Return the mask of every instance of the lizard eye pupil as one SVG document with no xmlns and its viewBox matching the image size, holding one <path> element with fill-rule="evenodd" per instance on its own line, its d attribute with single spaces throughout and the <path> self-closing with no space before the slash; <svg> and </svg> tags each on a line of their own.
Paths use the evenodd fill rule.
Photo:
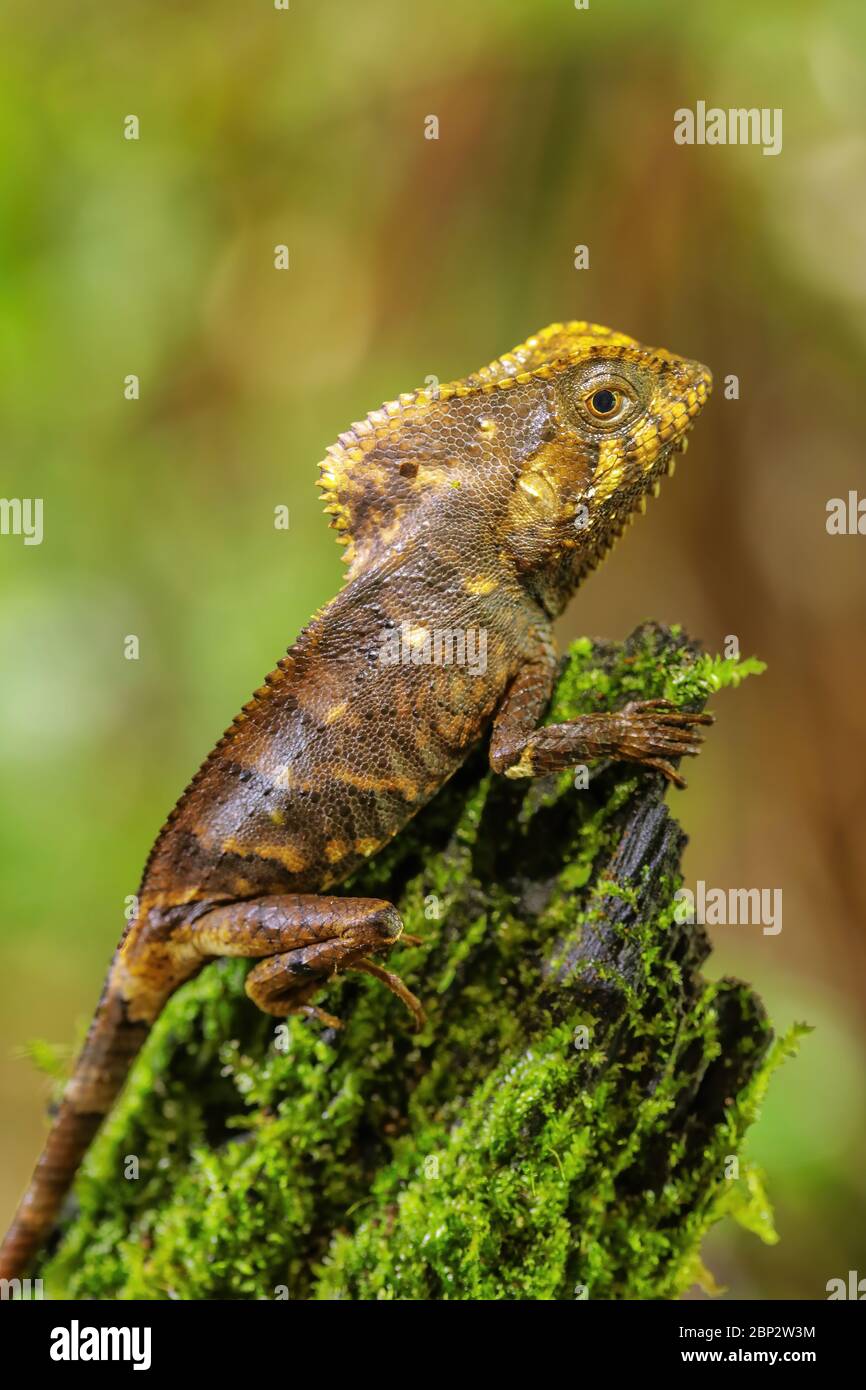
<svg viewBox="0 0 866 1390">
<path fill-rule="evenodd" d="M 606 388 L 594 391 L 589 402 L 592 413 L 600 417 L 605 417 L 611 415 L 617 406 L 618 400 L 618 394 Z"/>
</svg>

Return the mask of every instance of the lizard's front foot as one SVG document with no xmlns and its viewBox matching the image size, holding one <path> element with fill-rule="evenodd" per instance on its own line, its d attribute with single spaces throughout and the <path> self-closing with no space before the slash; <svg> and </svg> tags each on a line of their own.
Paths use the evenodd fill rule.
<svg viewBox="0 0 866 1390">
<path fill-rule="evenodd" d="M 622 745 L 630 750 L 626 756 L 642 765 L 660 771 L 670 781 L 682 788 L 687 785 L 685 779 L 672 765 L 669 759 L 673 757 L 697 755 L 703 742 L 703 736 L 696 727 L 714 724 L 714 715 L 680 710 L 670 700 L 659 698 L 629 702 L 620 712 L 620 716 L 629 720 L 631 726 Z"/>
<path fill-rule="evenodd" d="M 491 763 L 494 769 L 510 778 L 537 777 L 565 770 L 589 760 L 611 758 L 655 769 L 679 786 L 686 786 L 685 781 L 670 762 L 672 758 L 697 754 L 703 741 L 697 726 L 713 724 L 713 715 L 677 710 L 670 701 L 658 699 L 630 703 L 618 712 L 583 715 L 566 723 L 543 726 L 524 736 L 512 736 L 504 725 L 497 731 L 495 745 L 491 745 Z"/>
</svg>

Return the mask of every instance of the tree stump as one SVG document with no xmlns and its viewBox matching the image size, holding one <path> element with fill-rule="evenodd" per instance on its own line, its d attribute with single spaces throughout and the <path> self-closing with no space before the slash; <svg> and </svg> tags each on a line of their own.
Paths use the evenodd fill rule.
<svg viewBox="0 0 866 1390">
<path fill-rule="evenodd" d="M 701 1237 L 727 1211 L 772 1238 L 759 1176 L 738 1154 L 769 1074 L 771 1033 L 760 1001 L 746 984 L 701 976 L 709 947 L 703 926 L 679 922 L 676 899 L 685 836 L 665 804 L 664 778 L 626 764 L 597 764 L 586 780 L 569 772 L 536 784 L 492 777 L 480 749 L 426 810 L 343 891 L 391 898 L 423 945 L 399 947 L 388 961 L 425 1003 L 428 1025 L 417 1035 L 399 1001 L 370 977 L 350 976 L 333 982 L 322 1002 L 346 1024 L 339 1033 L 307 1019 L 273 1020 L 258 1013 L 243 993 L 244 962 L 214 963 L 177 995 L 159 1021 L 122 1099 L 86 1162 L 62 1238 L 42 1272 L 52 1293 L 68 1297 L 218 1299 L 591 1299 L 675 1297 L 699 1277 Z M 565 662 L 548 719 L 622 706 L 629 699 L 665 696 L 696 710 L 711 692 L 761 666 L 707 657 L 678 632 L 647 623 L 621 645 L 579 641 Z"/>
</svg>

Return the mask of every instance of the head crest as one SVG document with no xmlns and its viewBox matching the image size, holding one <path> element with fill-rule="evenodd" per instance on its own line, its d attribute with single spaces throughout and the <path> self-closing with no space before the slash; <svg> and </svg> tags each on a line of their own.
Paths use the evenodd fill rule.
<svg viewBox="0 0 866 1390">
<path fill-rule="evenodd" d="M 463 379 L 407 393 L 371 412 L 363 421 L 353 423 L 328 450 L 320 465 L 319 483 L 331 524 L 345 548 L 350 578 L 395 540 L 407 510 L 416 502 L 421 488 L 446 482 L 452 456 L 430 423 L 437 406 L 454 399 L 497 392 L 537 378 L 544 379 L 591 352 L 639 346 L 633 338 L 605 327 L 581 321 L 550 324 L 507 353 Z"/>
</svg>

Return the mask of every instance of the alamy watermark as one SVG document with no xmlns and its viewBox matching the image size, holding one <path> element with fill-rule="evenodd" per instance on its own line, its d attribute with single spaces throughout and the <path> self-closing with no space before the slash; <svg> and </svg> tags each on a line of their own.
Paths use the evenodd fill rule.
<svg viewBox="0 0 866 1390">
<path fill-rule="evenodd" d="M 846 498 L 832 498 L 827 501 L 825 527 L 828 535 L 866 535 L 866 498 L 861 498 L 857 491 L 849 490 Z"/>
<path fill-rule="evenodd" d="M 148 1327 L 131 1326 L 83 1326 L 74 1318 L 68 1327 L 60 1325 L 52 1329 L 49 1354 L 52 1361 L 119 1362 L 131 1362 L 134 1371 L 150 1369 L 151 1363 L 152 1328 Z"/>
<path fill-rule="evenodd" d="M 40 545 L 43 539 L 43 498 L 0 498 L 0 535 L 5 536 L 9 535 L 22 536 L 24 545 Z"/>
<path fill-rule="evenodd" d="M 764 156 L 777 156 L 782 150 L 782 134 L 783 112 L 781 108 L 728 108 L 708 107 L 705 101 L 699 100 L 694 108 L 679 108 L 674 113 L 674 141 L 680 145 L 760 145 Z"/>
<path fill-rule="evenodd" d="M 862 1301 L 866 1300 L 866 1278 L 861 1278 L 857 1270 L 848 1270 L 847 1279 L 839 1277 L 829 1279 L 825 1286 L 829 1301 L 844 1300 Z"/>
<path fill-rule="evenodd" d="M 19 1301 L 42 1300 L 44 1297 L 43 1282 L 41 1278 L 32 1279 L 28 1277 L 24 1279 L 16 1278 L 10 1279 L 0 1278 L 0 1301 Z"/>
<path fill-rule="evenodd" d="M 419 666 L 424 665 L 446 666 L 455 665 L 465 667 L 471 676 L 484 675 L 487 669 L 487 631 L 483 628 L 429 628 L 404 621 L 398 627 L 390 628 L 382 633 L 378 661 L 383 665 Z"/>
<path fill-rule="evenodd" d="M 688 888 L 680 888 L 674 895 L 674 917 L 678 924 L 725 925 L 761 925 L 764 935 L 776 935 L 782 931 L 782 889 L 734 888 L 727 889 L 708 887 L 704 880 L 698 880 L 694 891 Z"/>
</svg>

